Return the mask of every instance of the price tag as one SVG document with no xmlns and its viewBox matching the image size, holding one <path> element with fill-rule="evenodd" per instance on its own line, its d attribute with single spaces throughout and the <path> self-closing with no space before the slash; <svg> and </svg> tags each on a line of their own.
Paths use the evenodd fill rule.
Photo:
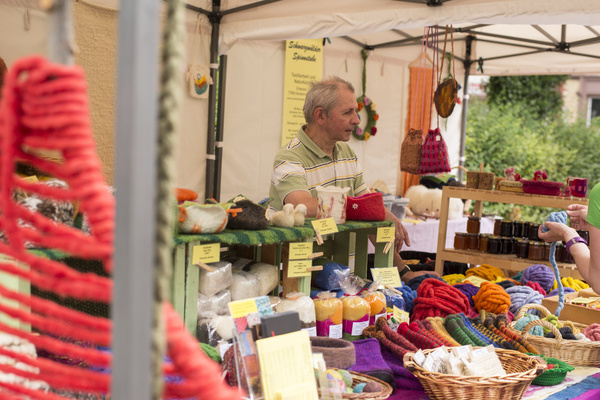
<svg viewBox="0 0 600 400">
<path fill-rule="evenodd" d="M 395 237 L 395 228 L 393 227 L 379 227 L 377 230 L 376 242 L 379 243 L 383 243 L 392 241 Z"/>
<path fill-rule="evenodd" d="M 320 233 L 320 235 L 324 235 L 338 232 L 337 226 L 333 218 L 325 218 L 323 219 L 311 220 L 314 229 Z"/>
<path fill-rule="evenodd" d="M 403 286 L 399 274 L 397 267 L 390 267 L 388 268 L 371 268 L 371 271 L 374 281 L 378 280 L 381 284 L 393 287 L 398 287 Z"/>
<path fill-rule="evenodd" d="M 21 177 L 22 180 L 28 182 L 33 183 L 37 183 L 39 181 L 37 177 L 38 176 L 33 175 L 31 176 Z"/>
<path fill-rule="evenodd" d="M 464 280 L 463 283 L 466 282 L 470 283 L 478 287 L 480 287 L 483 282 L 489 282 L 489 281 L 473 275 L 471 275 Z"/>
<path fill-rule="evenodd" d="M 297 243 L 290 243 L 289 248 L 289 259 L 292 260 L 309 259 L 313 251 L 313 242 L 299 242 Z"/>
<path fill-rule="evenodd" d="M 311 272 L 307 269 L 312 266 L 312 260 L 289 260 L 288 265 L 288 278 L 296 277 L 300 277 L 311 276 Z"/>
<path fill-rule="evenodd" d="M 192 264 L 197 264 L 200 260 L 200 262 L 207 263 L 218 262 L 220 259 L 220 243 L 212 243 L 214 244 L 199 245 L 193 247 L 192 258 Z"/>
<path fill-rule="evenodd" d="M 229 302 L 228 305 L 231 315 L 234 319 L 246 316 L 246 315 L 258 312 L 257 304 L 254 298 L 249 298 L 251 299 L 247 299 Z"/>
<path fill-rule="evenodd" d="M 409 320 L 409 313 L 397 307 L 398 306 L 393 306 L 393 316 L 394 320 L 400 323 L 403 322 L 408 322 Z"/>
</svg>

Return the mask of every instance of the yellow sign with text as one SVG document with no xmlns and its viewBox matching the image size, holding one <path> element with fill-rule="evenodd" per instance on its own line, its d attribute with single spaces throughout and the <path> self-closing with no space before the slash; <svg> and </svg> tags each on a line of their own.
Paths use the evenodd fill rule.
<svg viewBox="0 0 600 400">
<path fill-rule="evenodd" d="M 218 262 L 220 259 L 220 243 L 214 243 L 212 244 L 199 245 L 193 247 L 192 258 L 192 264 L 197 264 L 200 260 L 200 262 L 207 263 Z"/>
<path fill-rule="evenodd" d="M 258 310 L 255 298 L 250 298 L 252 299 L 247 299 L 229 302 L 228 305 L 231 315 L 234 318 L 238 318 L 243 317 L 249 314 L 256 313 Z"/>
<path fill-rule="evenodd" d="M 401 309 L 396 306 L 393 306 L 393 317 L 395 321 L 400 323 L 403 322 L 408 322 L 410 318 L 410 317 L 409 313 Z"/>
<path fill-rule="evenodd" d="M 286 41 L 286 49 L 284 79 L 282 132 L 281 146 L 283 146 L 296 136 L 299 130 L 305 123 L 305 118 L 303 112 L 303 108 L 305 96 L 309 89 L 312 82 L 321 80 L 323 67 L 323 46 L 322 39 L 303 39 L 301 40 L 290 40 Z"/>
<path fill-rule="evenodd" d="M 403 286 L 399 274 L 397 267 L 390 267 L 388 268 L 371 268 L 371 271 L 374 281 L 380 281 L 381 284 L 393 287 L 398 287 Z"/>
<path fill-rule="evenodd" d="M 326 218 L 322 219 L 319 219 L 311 221 L 313 227 L 320 235 L 324 235 L 338 232 L 338 229 L 334 219 L 332 218 Z"/>
<path fill-rule="evenodd" d="M 393 227 L 379 227 L 377 230 L 376 242 L 379 243 L 385 243 L 394 240 L 395 236 L 395 228 Z"/>
<path fill-rule="evenodd" d="M 289 260 L 309 259 L 313 251 L 313 242 L 298 242 L 296 243 L 290 243 L 289 248 Z"/>
<path fill-rule="evenodd" d="M 288 265 L 288 278 L 300 277 L 311 276 L 311 272 L 307 269 L 312 266 L 312 260 L 289 260 Z"/>
</svg>

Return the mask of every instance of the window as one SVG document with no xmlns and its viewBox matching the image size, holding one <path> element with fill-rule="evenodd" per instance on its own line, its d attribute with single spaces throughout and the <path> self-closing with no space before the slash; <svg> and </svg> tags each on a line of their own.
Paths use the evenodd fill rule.
<svg viewBox="0 0 600 400">
<path fill-rule="evenodd" d="M 588 100 L 587 121 L 588 126 L 589 125 L 592 119 L 597 118 L 595 117 L 600 117 L 600 97 L 589 97 Z"/>
</svg>

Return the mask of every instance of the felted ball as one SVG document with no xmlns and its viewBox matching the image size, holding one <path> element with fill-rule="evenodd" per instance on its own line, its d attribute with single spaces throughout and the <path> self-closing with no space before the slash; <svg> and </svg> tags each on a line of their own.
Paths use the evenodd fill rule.
<svg viewBox="0 0 600 400">
<path fill-rule="evenodd" d="M 542 264 L 535 264 L 526 268 L 523 272 L 521 278 L 521 282 L 524 286 L 530 281 L 537 282 L 540 286 L 546 293 L 551 290 L 555 280 L 555 276 L 553 270 L 547 266 Z"/>
<path fill-rule="evenodd" d="M 359 383 L 353 388 L 353 393 L 363 393 L 363 391 L 365 387 L 367 384 L 363 382 Z"/>
<path fill-rule="evenodd" d="M 500 286 L 490 282 L 483 282 L 480 287 L 478 292 L 473 298 L 476 310 L 479 311 L 484 310 L 496 314 L 500 314 L 508 311 L 511 305 L 511 296 Z"/>
<path fill-rule="evenodd" d="M 465 272 L 465 276 L 468 277 L 473 275 L 479 277 L 488 281 L 496 281 L 498 277 L 505 278 L 504 273 L 498 268 L 487 264 L 483 264 L 478 267 L 473 268 L 469 269 Z"/>
<path fill-rule="evenodd" d="M 349 371 L 343 369 L 339 369 L 338 372 L 342 378 L 342 379 L 348 388 L 352 387 L 353 380 L 352 376 Z"/>
<path fill-rule="evenodd" d="M 382 389 L 381 385 L 379 383 L 372 381 L 368 382 L 367 382 L 363 389 L 363 392 L 368 393 L 373 393 L 380 392 Z"/>
<path fill-rule="evenodd" d="M 338 371 L 338 370 L 331 369 L 327 369 L 327 375 L 328 379 L 334 379 L 343 380 L 341 375 Z"/>
<path fill-rule="evenodd" d="M 325 321 L 329 319 L 335 325 L 342 324 L 343 309 L 343 305 L 341 300 L 335 296 L 335 294 L 331 292 L 321 292 L 316 299 L 313 299 L 314 303 L 316 318 L 317 321 Z M 323 293 L 329 293 L 332 295 L 328 297 L 326 295 L 320 295 Z"/>
<path fill-rule="evenodd" d="M 370 306 L 368 302 L 363 298 L 359 296 L 347 296 L 342 298 L 343 308 L 343 320 L 354 321 L 362 320 L 366 315 L 370 315 Z"/>
</svg>

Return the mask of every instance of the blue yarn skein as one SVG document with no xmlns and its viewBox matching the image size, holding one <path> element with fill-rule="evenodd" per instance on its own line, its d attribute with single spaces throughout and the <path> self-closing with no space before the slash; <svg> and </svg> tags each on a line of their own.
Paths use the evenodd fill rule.
<svg viewBox="0 0 600 400">
<path fill-rule="evenodd" d="M 414 299 L 418 296 L 416 290 L 411 289 L 408 285 L 404 284 L 400 287 L 395 288 L 401 292 L 402 292 L 404 300 L 404 310 L 410 313 L 412 312 Z"/>
<path fill-rule="evenodd" d="M 528 286 L 514 286 L 504 290 L 510 295 L 511 303 L 509 311 L 516 315 L 521 307 L 528 304 L 542 304 L 543 295 L 535 290 Z M 530 310 L 530 313 L 534 313 L 539 310 Z"/>
<path fill-rule="evenodd" d="M 550 250 L 550 257 L 549 259 L 553 268 L 557 282 L 559 299 L 558 300 L 558 305 L 554 315 L 558 317 L 560 313 L 564 306 L 564 289 L 560 277 L 559 271 L 556 262 L 555 256 L 556 244 L 558 242 L 552 242 Z M 567 221 L 567 215 L 565 211 L 561 211 L 557 212 L 551 212 L 546 221 L 562 223 L 566 225 Z M 541 232 L 546 232 L 549 230 L 544 224 Z"/>
</svg>

